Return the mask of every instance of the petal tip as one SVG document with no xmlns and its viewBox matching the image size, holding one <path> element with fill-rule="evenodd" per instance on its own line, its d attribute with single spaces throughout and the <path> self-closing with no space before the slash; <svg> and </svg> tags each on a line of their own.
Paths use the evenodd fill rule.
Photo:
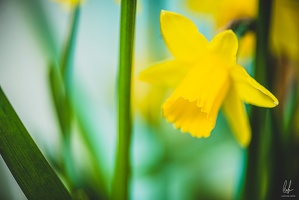
<svg viewBox="0 0 299 200">
<path fill-rule="evenodd" d="M 181 16 L 181 15 L 177 13 L 172 11 L 164 10 L 162 9 L 160 12 L 160 19 L 162 19 L 168 16 Z"/>
<path fill-rule="evenodd" d="M 230 29 L 226 30 L 226 32 L 228 32 L 230 34 L 236 34 Z"/>
<path fill-rule="evenodd" d="M 160 13 L 161 15 L 165 15 L 167 12 L 167 11 L 162 9 Z"/>
<path fill-rule="evenodd" d="M 166 10 L 161 10 L 160 15 L 160 23 L 162 23 L 165 19 L 166 17 L 170 12 Z"/>
<path fill-rule="evenodd" d="M 243 137 L 236 138 L 239 144 L 242 148 L 247 148 L 249 145 L 251 141 L 251 131 L 243 135 Z"/>
<path fill-rule="evenodd" d="M 161 10 L 160 15 L 161 17 L 165 16 L 169 14 L 173 14 L 173 12 L 165 10 Z"/>
<path fill-rule="evenodd" d="M 229 29 L 225 30 L 217 34 L 228 35 L 234 35 L 232 36 L 236 37 L 236 35 L 233 30 Z"/>
</svg>

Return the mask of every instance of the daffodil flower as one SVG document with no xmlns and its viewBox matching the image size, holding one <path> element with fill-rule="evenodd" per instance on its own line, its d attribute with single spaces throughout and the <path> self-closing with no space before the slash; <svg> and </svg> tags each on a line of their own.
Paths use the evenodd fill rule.
<svg viewBox="0 0 299 200">
<path fill-rule="evenodd" d="M 188 5 L 192 10 L 203 13 L 209 13 L 213 15 L 215 19 L 216 25 L 218 27 L 225 26 L 228 22 L 237 18 L 244 17 L 248 17 L 252 18 L 256 16 L 257 14 L 257 5 L 258 1 L 256 0 L 241 0 L 243 1 L 235 0 L 189 0 Z"/>
<path fill-rule="evenodd" d="M 289 0 L 275 0 L 273 7 L 273 19 L 271 30 L 271 34 L 272 44 L 271 44 L 275 54 L 286 56 L 299 64 L 299 44 L 298 46 L 299 40 L 299 23 L 298 19 L 299 15 L 299 1 Z"/>
<path fill-rule="evenodd" d="M 243 102 L 249 103 L 257 106 L 270 108 L 278 105 L 278 101 L 276 97 L 248 74 L 244 68 L 236 63 L 236 55 L 238 47 L 238 41 L 236 35 L 230 30 L 223 31 L 217 35 L 209 42 L 197 29 L 196 25 L 189 19 L 177 13 L 166 11 L 162 11 L 160 17 L 161 30 L 163 38 L 174 59 L 163 62 L 145 70 L 140 75 L 140 79 L 155 84 L 165 84 L 175 89 L 171 95 L 166 100 L 162 106 L 163 114 L 166 119 L 183 132 L 188 132 L 193 136 L 200 137 L 209 137 L 215 125 L 217 116 L 221 106 L 239 143 L 245 147 L 249 144 L 251 137 L 251 131 L 245 108 Z"/>
</svg>

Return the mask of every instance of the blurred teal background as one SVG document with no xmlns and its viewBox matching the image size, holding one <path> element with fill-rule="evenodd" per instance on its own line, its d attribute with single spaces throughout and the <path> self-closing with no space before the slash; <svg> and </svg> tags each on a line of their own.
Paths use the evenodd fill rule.
<svg viewBox="0 0 299 200">
<path fill-rule="evenodd" d="M 175 11 L 189 18 L 197 24 L 200 31 L 210 40 L 216 32 L 212 17 L 190 11 L 184 0 L 138 0 L 134 65 L 134 122 L 131 152 L 132 171 L 130 185 L 130 199 L 136 200 L 165 199 L 177 200 L 200 199 L 233 199 L 240 195 L 243 183 L 246 163 L 246 150 L 241 148 L 234 138 L 222 113 L 218 115 L 217 124 L 210 137 L 206 139 L 193 138 L 190 134 L 184 134 L 177 130 L 162 117 L 161 113 L 154 111 L 143 102 L 151 88 L 148 84 L 139 82 L 136 78 L 140 71 L 148 67 L 153 63 L 170 57 L 162 38 L 159 27 L 159 17 L 161 9 Z M 71 179 L 75 189 L 83 199 L 97 199 L 97 181 L 94 162 L 101 167 L 105 186 L 110 193 L 115 158 L 116 140 L 116 80 L 118 60 L 120 6 L 115 0 L 86 0 L 81 7 L 74 57 L 72 77 L 71 102 L 75 115 L 72 125 L 71 152 L 73 170 Z M 64 178 L 59 166 L 62 150 L 61 132 L 52 99 L 49 83 L 49 62 L 59 62 L 70 25 L 71 10 L 66 9 L 54 1 L 38 0 L 31 0 L 24 2 L 20 0 L 1 0 L 0 8 L 0 84 L 24 124 L 50 163 L 63 180 Z M 26 199 L 1 158 L 0 163 L 0 199 Z M 251 66 L 251 57 L 243 63 L 248 70 Z M 167 92 L 157 96 L 161 101 L 167 97 Z M 89 138 L 89 143 L 85 141 L 84 137 Z"/>
</svg>

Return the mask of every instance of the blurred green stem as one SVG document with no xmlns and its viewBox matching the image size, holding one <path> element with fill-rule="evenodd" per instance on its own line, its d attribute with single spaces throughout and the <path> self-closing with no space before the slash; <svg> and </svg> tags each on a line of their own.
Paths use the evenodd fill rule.
<svg viewBox="0 0 299 200">
<path fill-rule="evenodd" d="M 83 139 L 86 144 L 87 149 L 92 157 L 92 166 L 94 171 L 90 174 L 97 174 L 93 177 L 96 183 L 92 188 L 96 188 L 96 193 L 99 198 L 107 199 L 107 189 L 104 180 L 104 176 L 102 173 L 102 169 L 98 161 L 95 147 L 90 136 L 90 133 L 85 123 L 81 114 L 72 107 L 71 96 L 72 90 L 72 78 L 73 62 L 74 58 L 76 41 L 79 23 L 80 7 L 78 6 L 71 12 L 71 22 L 63 51 L 59 68 L 58 70 L 55 65 L 52 65 L 50 69 L 50 79 L 53 98 L 62 133 L 63 145 L 63 151 L 61 167 L 71 189 L 80 184 L 75 172 L 72 151 L 72 139 L 71 126 L 74 121 L 75 117 L 77 117 L 79 128 L 80 126 L 80 133 L 82 133 Z"/>
<path fill-rule="evenodd" d="M 270 133 L 268 119 L 267 110 L 262 108 L 252 107 L 251 117 L 250 119 L 252 130 L 252 140 L 248 150 L 248 156 L 246 178 L 245 180 L 244 197 L 243 199 L 263 199 L 265 191 L 265 187 L 267 187 L 267 175 L 264 173 L 268 150 L 268 142 L 271 142 L 268 139 Z M 256 46 L 255 69 L 255 79 L 267 88 L 273 89 L 271 84 L 272 82 L 272 75 L 273 69 L 271 69 L 270 59 L 269 52 L 269 35 L 272 4 L 272 0 L 260 0 L 259 4 L 256 33 L 257 42 Z"/>
<path fill-rule="evenodd" d="M 69 31 L 67 39 L 62 56 L 61 61 L 60 67 L 61 75 L 63 82 L 62 88 L 64 88 L 65 93 L 62 98 L 63 112 L 64 119 L 62 120 L 64 124 L 63 125 L 64 129 L 63 130 L 63 155 L 64 165 L 68 179 L 72 185 L 73 188 L 74 181 L 76 182 L 77 177 L 75 172 L 73 160 L 71 140 L 72 139 L 71 134 L 71 129 L 73 118 L 73 110 L 71 104 L 72 80 L 73 61 L 74 59 L 75 47 L 78 29 L 80 12 L 80 7 L 76 6 L 72 11 L 71 18 L 71 22 Z"/>
<path fill-rule="evenodd" d="M 76 40 L 77 36 L 79 21 L 80 11 L 80 7 L 78 6 L 75 7 L 72 13 L 71 25 L 70 26 L 69 34 L 67 38 L 67 41 L 65 45 L 62 59 L 61 64 L 61 71 L 63 78 L 65 82 L 66 87 L 70 87 L 70 85 L 67 85 L 71 83 L 71 81 L 70 81 L 72 73 L 74 56 Z"/>
<path fill-rule="evenodd" d="M 50 83 L 56 111 L 61 129 L 63 140 L 63 152 L 62 156 L 63 162 L 63 169 L 65 177 L 71 189 L 72 189 L 72 183 L 75 176 L 74 168 L 72 159 L 71 146 L 71 126 L 72 120 L 71 95 L 71 85 L 72 81 L 71 78 L 72 76 L 73 60 L 75 48 L 75 43 L 77 32 L 79 20 L 79 16 L 80 10 L 78 6 L 72 11 L 71 19 L 71 23 L 70 28 L 65 46 L 63 51 L 61 59 L 60 68 L 56 70 L 56 65 L 53 63 L 50 67 Z"/>
<path fill-rule="evenodd" d="M 255 31 L 256 20 L 249 18 L 241 18 L 230 22 L 227 26 L 226 29 L 232 29 L 238 38 L 240 40 L 247 32 L 251 31 Z"/>
<path fill-rule="evenodd" d="M 128 199 L 129 180 L 130 174 L 130 147 L 132 131 L 131 108 L 131 77 L 133 60 L 134 38 L 135 26 L 136 4 L 136 0 L 122 0 L 121 3 L 120 35 L 120 49 L 118 83 L 118 135 L 117 148 L 116 163 L 113 180 L 112 187 L 112 199 L 122 200 L 123 199 Z"/>
</svg>

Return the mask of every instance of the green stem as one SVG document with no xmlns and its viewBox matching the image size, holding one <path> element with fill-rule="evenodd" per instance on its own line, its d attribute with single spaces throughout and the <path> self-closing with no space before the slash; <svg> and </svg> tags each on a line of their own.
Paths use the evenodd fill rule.
<svg viewBox="0 0 299 200">
<path fill-rule="evenodd" d="M 83 141 L 81 142 L 85 143 L 88 152 L 93 159 L 91 159 L 91 165 L 92 169 L 90 175 L 91 173 L 92 178 L 85 176 L 86 179 L 91 182 L 91 185 L 88 185 L 88 188 L 101 199 L 107 199 L 108 197 L 108 189 L 104 179 L 104 176 L 102 167 L 100 163 L 99 155 L 97 153 L 99 148 L 97 147 L 98 143 L 95 144 L 93 140 L 95 140 L 91 137 L 91 133 L 89 129 L 88 125 L 84 120 L 82 114 L 78 112 L 76 112 L 76 116 L 78 121 L 79 129 L 82 136 Z"/>
<path fill-rule="evenodd" d="M 71 123 L 73 119 L 73 115 L 77 117 L 80 130 L 85 144 L 89 152 L 93 158 L 97 158 L 96 149 L 88 130 L 86 123 L 80 112 L 71 106 L 72 78 L 73 61 L 74 57 L 76 41 L 79 23 L 80 7 L 78 6 L 71 12 L 71 22 L 66 42 L 62 54 L 60 68 L 58 69 L 53 66 L 50 67 L 50 79 L 52 94 L 63 137 L 63 154 L 62 156 L 63 162 L 61 167 L 67 181 L 71 189 L 78 185 L 78 179 L 77 179 L 73 163 L 71 148 Z M 93 172 L 90 174 L 97 173 L 90 182 L 95 180 L 96 184 L 88 185 L 88 189 L 92 190 L 101 198 L 106 199 L 108 195 L 107 189 L 104 180 L 101 167 L 97 159 L 92 159 Z"/>
<path fill-rule="evenodd" d="M 76 7 L 73 13 L 72 17 L 72 21 L 67 39 L 62 55 L 60 67 L 57 71 L 56 67 L 55 62 L 51 63 L 50 70 L 50 85 L 55 106 L 60 125 L 63 135 L 70 134 L 70 128 L 72 115 L 71 114 L 71 104 L 70 100 L 71 92 L 71 83 L 72 83 L 71 79 L 72 75 L 73 61 L 75 46 L 75 42 L 77 33 L 79 18 L 79 7 Z"/>
<path fill-rule="evenodd" d="M 133 58 L 134 40 L 135 23 L 136 7 L 136 0 L 121 0 L 120 38 L 120 52 L 119 63 L 118 86 L 118 139 L 117 148 L 116 163 L 113 181 L 112 190 L 112 199 L 116 199 L 119 200 L 124 199 L 128 199 L 129 178 L 130 174 L 130 146 L 132 131 L 131 108 L 131 78 Z"/>
<path fill-rule="evenodd" d="M 71 128 L 72 118 L 71 95 L 71 83 L 73 64 L 73 60 L 75 48 L 75 44 L 77 33 L 79 20 L 80 9 L 78 5 L 72 12 L 72 16 L 71 23 L 66 43 L 63 51 L 60 65 L 58 70 L 53 62 L 50 68 L 50 82 L 51 90 L 54 102 L 57 115 L 61 129 L 63 140 L 63 152 L 62 156 L 63 162 L 63 171 L 66 179 L 72 191 L 74 179 L 76 179 L 71 150 Z"/>
<path fill-rule="evenodd" d="M 72 77 L 73 61 L 75 49 L 75 44 L 77 33 L 79 21 L 79 16 L 80 10 L 78 5 L 73 11 L 72 16 L 72 20 L 69 32 L 62 56 L 61 61 L 60 68 L 61 76 L 60 76 L 62 80 L 60 87 L 63 89 L 64 93 L 60 98 L 61 99 L 60 106 L 56 108 L 58 113 L 60 112 L 59 118 L 60 117 L 62 117 L 62 130 L 64 135 L 70 134 L 72 116 L 71 99 L 70 101 L 71 96 L 71 92 L 72 88 L 71 87 L 72 81 L 71 79 Z"/>
<path fill-rule="evenodd" d="M 229 23 L 229 26 L 228 24 L 227 29 L 232 29 L 237 36 L 239 40 L 240 39 L 248 32 L 251 31 L 255 31 L 255 25 L 256 21 L 254 19 L 248 18 L 239 18 L 241 19 L 237 19 Z"/>
<path fill-rule="evenodd" d="M 74 56 L 75 48 L 76 41 L 79 23 L 80 9 L 80 8 L 78 5 L 72 12 L 72 21 L 70 27 L 69 34 L 67 38 L 67 42 L 66 42 L 63 54 L 61 65 L 61 69 L 62 76 L 65 82 L 66 87 L 70 87 L 71 81 L 71 77 L 72 73 Z"/>
<path fill-rule="evenodd" d="M 259 1 L 259 10 L 258 14 L 256 35 L 257 41 L 256 45 L 255 66 L 255 76 L 256 80 L 260 82 L 262 84 L 267 88 L 271 90 L 273 89 L 271 83 L 273 75 L 273 69 L 270 62 L 269 43 L 270 24 L 271 20 L 272 2 L 272 0 L 263 0 Z"/>
<path fill-rule="evenodd" d="M 270 133 L 268 120 L 267 119 L 268 116 L 266 112 L 267 110 L 262 108 L 254 107 L 253 106 L 251 114 L 252 140 L 248 150 L 248 155 L 247 170 L 245 186 L 244 193 L 244 199 L 262 199 L 265 194 L 265 187 L 267 187 L 267 177 L 264 172 L 266 166 L 265 166 L 268 150 L 268 138 Z M 271 14 L 272 4 L 272 0 L 260 0 L 259 3 L 259 7 L 256 32 L 257 39 L 255 61 L 255 77 L 257 81 L 271 90 L 272 88 L 271 82 L 273 77 L 271 73 L 272 71 L 269 56 L 269 35 Z"/>
</svg>

